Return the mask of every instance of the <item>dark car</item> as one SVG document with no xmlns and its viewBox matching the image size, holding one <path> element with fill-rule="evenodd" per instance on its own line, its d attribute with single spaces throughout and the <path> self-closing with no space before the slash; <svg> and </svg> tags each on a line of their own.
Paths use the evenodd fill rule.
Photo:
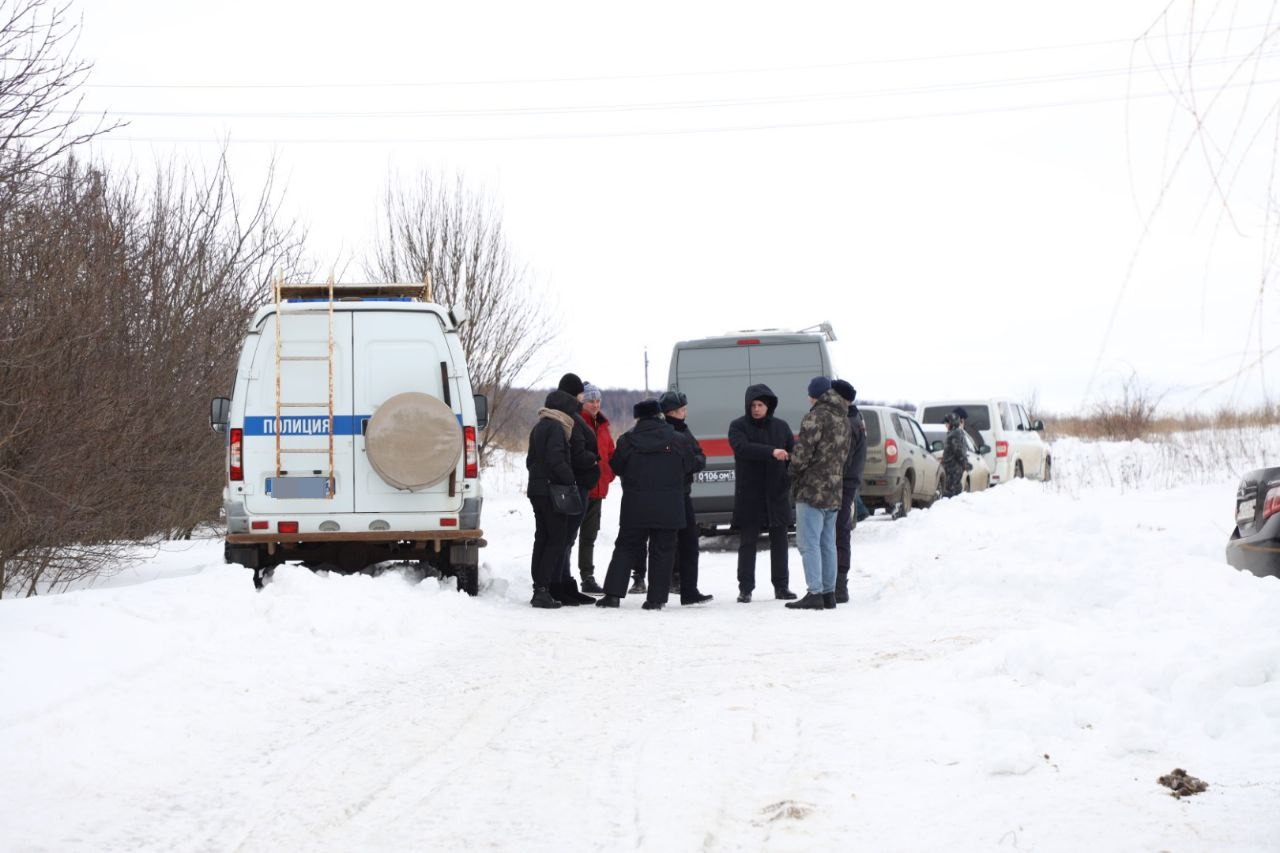
<svg viewBox="0 0 1280 853">
<path fill-rule="evenodd" d="M 1236 496 L 1236 526 L 1227 545 L 1226 552 L 1227 562 L 1238 569 L 1249 571 L 1258 576 L 1280 576 L 1280 466 L 1252 471 L 1242 477 Z"/>
</svg>

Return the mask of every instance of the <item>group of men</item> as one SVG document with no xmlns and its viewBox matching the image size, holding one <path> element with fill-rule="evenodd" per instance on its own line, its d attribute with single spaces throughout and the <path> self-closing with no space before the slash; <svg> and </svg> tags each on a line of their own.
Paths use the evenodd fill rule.
<svg viewBox="0 0 1280 853">
<path fill-rule="evenodd" d="M 615 609 L 629 592 L 645 593 L 644 610 L 662 609 L 670 595 L 673 573 L 677 576 L 681 605 L 700 604 L 713 598 L 698 591 L 698 531 L 691 498 L 693 475 L 707 464 L 705 454 L 686 424 L 689 400 L 676 390 L 634 405 L 636 424 L 613 444 L 607 421 L 600 412 L 600 391 L 568 373 L 548 398 L 529 440 L 529 493 L 537 524 L 532 562 L 535 608 L 588 604 Z M 739 603 L 750 603 L 755 588 L 756 543 L 766 530 L 770 540 L 770 575 L 775 597 L 794 609 L 832 609 L 848 600 L 851 532 L 856 522 L 853 510 L 866 456 L 866 427 L 855 403 L 856 391 L 847 381 L 816 377 L 807 384 L 810 407 L 796 434 L 775 412 L 779 399 L 765 384 L 747 388 L 744 415 L 732 421 L 728 433 L 736 470 L 733 524 L 740 533 L 738 564 Z M 614 477 L 620 478 L 623 492 L 617 538 L 602 587 L 595 580 L 594 546 L 599 527 L 600 506 Z M 790 592 L 787 534 L 794 504 L 798 547 L 805 572 L 806 596 Z M 581 499 L 578 509 L 556 510 L 549 493 L 568 484 L 576 485 Z M 568 572 L 569 554 L 578 531 L 581 590 Z M 649 583 L 643 582 L 647 561 Z"/>
<path fill-rule="evenodd" d="M 530 438 L 526 464 L 529 471 L 528 495 L 534 510 L 536 526 L 531 568 L 534 586 L 533 606 L 548 609 L 594 603 L 602 607 L 616 607 L 628 591 L 627 583 L 648 558 L 650 583 L 637 585 L 647 594 L 644 609 L 662 609 L 669 597 L 673 566 L 678 558 L 680 603 L 697 605 L 713 598 L 698 591 L 698 535 L 690 496 L 693 474 L 705 466 L 705 454 L 684 421 L 688 400 L 678 392 L 667 392 L 657 400 L 644 400 L 632 409 L 637 423 L 614 443 L 607 418 L 600 412 L 600 390 L 571 373 L 563 375 L 556 390 L 549 393 Z M 614 478 L 621 478 L 623 490 L 619 532 L 602 588 L 595 579 L 594 553 L 602 503 Z M 578 503 L 554 504 L 553 492 L 570 487 L 578 489 Z M 579 588 L 568 569 L 575 537 L 579 539 L 578 565 L 582 583 Z M 604 594 L 598 600 L 587 593 Z"/>
</svg>

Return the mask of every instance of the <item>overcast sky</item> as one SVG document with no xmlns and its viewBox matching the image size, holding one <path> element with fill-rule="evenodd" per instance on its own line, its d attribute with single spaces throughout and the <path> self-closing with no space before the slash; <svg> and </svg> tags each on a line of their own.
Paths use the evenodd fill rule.
<svg viewBox="0 0 1280 853">
<path fill-rule="evenodd" d="M 543 381 L 570 369 L 603 386 L 642 387 L 648 347 L 650 387 L 663 388 L 673 342 L 733 330 L 834 324 L 837 368 L 866 398 L 916 401 L 935 396 L 1014 394 L 1064 412 L 1117 393 L 1121 378 L 1134 373 L 1172 406 L 1249 405 L 1277 396 L 1277 363 L 1241 370 L 1279 340 L 1276 301 L 1267 288 L 1279 217 L 1266 209 L 1280 92 L 1280 40 L 1272 2 L 1197 4 L 1164 1 L 1037 3 L 462 3 L 94 0 L 75 4 L 82 21 L 77 54 L 95 63 L 85 102 L 132 122 L 96 147 L 104 156 L 147 170 L 159 158 L 211 162 L 225 139 L 243 192 L 253 192 L 273 155 L 285 184 L 284 209 L 308 226 L 319 267 L 360 281 L 381 194 L 392 171 L 458 171 L 499 199 L 516 254 L 531 265 L 560 322 Z M 1210 134 L 1198 141 L 1175 93 L 1195 90 Z M 1221 164 L 1216 195 L 1208 164 Z"/>
</svg>

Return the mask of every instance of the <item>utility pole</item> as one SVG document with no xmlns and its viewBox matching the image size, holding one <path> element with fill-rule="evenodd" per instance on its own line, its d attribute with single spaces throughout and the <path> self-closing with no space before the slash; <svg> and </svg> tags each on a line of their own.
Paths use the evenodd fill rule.
<svg viewBox="0 0 1280 853">
<path fill-rule="evenodd" d="M 644 363 L 645 385 L 645 392 L 646 398 L 650 395 L 649 386 L 649 358 L 647 348 L 646 346 L 644 349 Z"/>
</svg>

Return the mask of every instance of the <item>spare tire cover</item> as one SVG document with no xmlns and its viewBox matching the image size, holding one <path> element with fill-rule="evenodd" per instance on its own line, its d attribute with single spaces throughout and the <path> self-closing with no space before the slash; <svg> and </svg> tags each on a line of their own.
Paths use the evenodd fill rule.
<svg viewBox="0 0 1280 853">
<path fill-rule="evenodd" d="M 421 392 L 406 392 L 391 397 L 378 407 L 367 425 L 365 446 L 370 463 L 382 479 L 396 488 L 412 490 L 429 487 L 444 480 L 455 469 L 463 448 L 462 432 L 456 414 L 439 398 Z"/>
</svg>

